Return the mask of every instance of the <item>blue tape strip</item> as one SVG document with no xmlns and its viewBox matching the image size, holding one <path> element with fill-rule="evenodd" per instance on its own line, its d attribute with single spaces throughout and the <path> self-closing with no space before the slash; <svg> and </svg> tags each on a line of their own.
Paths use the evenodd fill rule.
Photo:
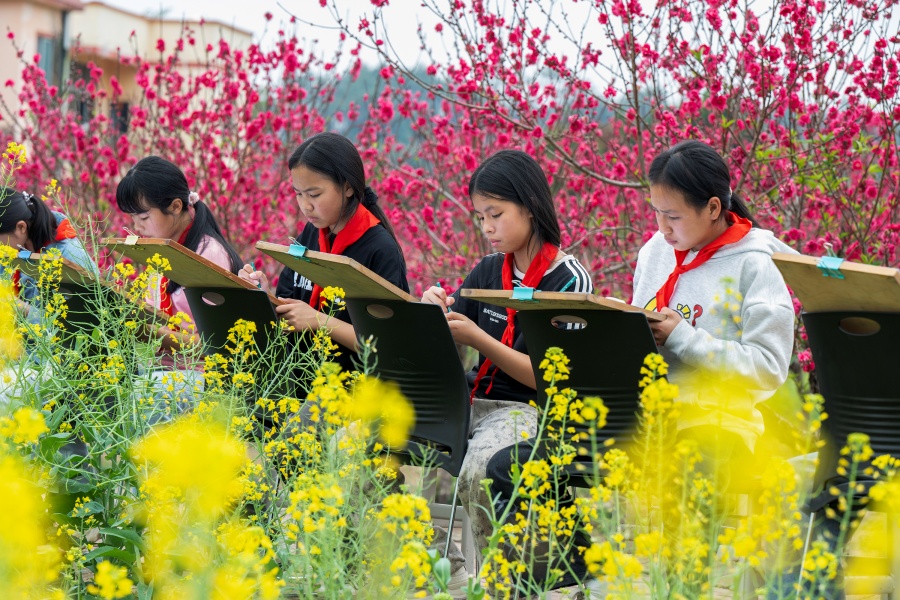
<svg viewBox="0 0 900 600">
<path fill-rule="evenodd" d="M 289 247 L 289 254 L 294 257 L 304 259 L 304 256 L 307 250 L 305 246 L 298 244 L 291 244 Z"/>
<path fill-rule="evenodd" d="M 535 289 L 531 287 L 520 286 L 513 289 L 512 292 L 511 298 L 515 300 L 526 301 L 533 301 L 533 296 Z"/>
<path fill-rule="evenodd" d="M 840 271 L 840 267 L 844 260 L 843 258 L 829 256 L 819 258 L 817 265 L 823 276 L 839 279 L 844 279 L 844 275 Z"/>
</svg>

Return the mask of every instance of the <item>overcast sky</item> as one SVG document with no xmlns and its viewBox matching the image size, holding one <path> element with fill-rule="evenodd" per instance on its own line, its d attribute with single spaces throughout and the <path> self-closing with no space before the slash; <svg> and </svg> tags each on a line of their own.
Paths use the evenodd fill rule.
<svg viewBox="0 0 900 600">
<path fill-rule="evenodd" d="M 264 13 L 270 12 L 278 19 L 288 17 L 286 10 L 303 15 L 311 20 L 318 20 L 323 23 L 327 22 L 328 16 L 324 9 L 320 8 L 316 0 L 227 0 L 100 0 L 101 2 L 133 12 L 150 15 L 157 15 L 162 11 L 166 18 L 213 19 L 253 31 L 257 36 L 263 32 L 265 25 Z M 341 4 L 356 14 L 371 7 L 369 0 L 341 0 Z"/>
<path fill-rule="evenodd" d="M 255 39 L 259 39 L 266 29 L 265 12 L 273 13 L 273 21 L 268 24 L 271 32 L 273 25 L 288 21 L 292 13 L 308 22 L 327 27 L 335 26 L 330 13 L 319 5 L 318 0 L 110 0 L 100 0 L 107 4 L 140 14 L 157 15 L 162 11 L 165 18 L 197 20 L 201 18 L 218 21 L 252 31 Z M 419 1 L 413 0 L 400 0 L 383 10 L 384 19 L 391 31 L 402 31 L 410 35 L 391 35 L 391 42 L 397 52 L 401 53 L 405 60 L 415 60 L 419 53 L 419 43 L 414 31 L 420 20 L 426 23 L 437 22 L 434 17 L 421 9 Z M 371 14 L 373 10 L 370 0 L 340 0 L 339 4 L 349 23 L 357 23 L 363 13 Z M 335 30 L 312 27 L 302 23 L 296 25 L 300 37 L 319 40 L 326 47 L 339 37 Z"/>
</svg>

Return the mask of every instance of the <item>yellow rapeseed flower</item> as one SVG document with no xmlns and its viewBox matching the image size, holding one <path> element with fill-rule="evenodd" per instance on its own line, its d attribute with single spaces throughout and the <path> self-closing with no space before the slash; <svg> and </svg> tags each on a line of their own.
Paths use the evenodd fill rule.
<svg viewBox="0 0 900 600">
<path fill-rule="evenodd" d="M 3 596 L 8 598 L 39 599 L 53 596 L 48 585 L 56 579 L 60 564 L 61 554 L 59 550 L 48 545 L 44 520 L 46 513 L 42 500 L 41 491 L 28 476 L 18 457 L 0 454 L 0 578 L 2 582 Z"/>
<path fill-rule="evenodd" d="M 21 355 L 21 338 L 15 326 L 16 300 L 10 281 L 0 281 L 0 369 L 8 361 L 16 360 Z"/>
<path fill-rule="evenodd" d="M 184 419 L 167 426 L 158 428 L 134 446 L 132 454 L 137 464 L 146 464 L 147 469 L 141 486 L 152 499 L 155 494 L 165 497 L 173 493 L 185 504 L 191 519 L 205 521 L 217 518 L 236 497 L 240 492 L 239 478 L 245 457 L 244 446 L 238 441 L 229 437 L 225 426 L 215 422 L 204 422 L 197 419 Z"/>
<path fill-rule="evenodd" d="M 607 581 L 626 580 L 634 580 L 641 576 L 643 568 L 639 560 L 634 556 L 613 548 L 612 544 L 608 540 L 598 544 L 594 544 L 585 551 L 584 558 L 590 573 L 596 577 Z"/>
<path fill-rule="evenodd" d="M 332 286 L 326 286 L 321 293 L 321 297 L 325 302 L 324 308 L 332 312 L 336 312 L 345 309 L 344 299 L 345 295 L 344 288 Z"/>
<path fill-rule="evenodd" d="M 98 566 L 94 579 L 94 583 L 88 586 L 88 592 L 98 596 L 106 600 L 112 600 L 126 597 L 131 595 L 134 584 L 127 576 L 128 572 L 127 568 L 114 566 L 110 561 L 102 561 Z"/>
<path fill-rule="evenodd" d="M 545 353 L 545 357 L 538 367 L 544 372 L 543 380 L 551 383 L 563 381 L 568 379 L 570 372 L 568 368 L 569 360 L 560 347 L 549 347 Z"/>
<path fill-rule="evenodd" d="M 405 444 L 409 434 L 415 423 L 415 414 L 411 405 L 394 382 L 386 382 L 373 378 L 362 378 L 353 388 L 352 401 L 349 406 L 351 418 L 360 420 L 368 424 L 377 424 L 379 438 L 388 446 L 394 448 L 402 448 Z"/>
<path fill-rule="evenodd" d="M 49 431 L 42 413 L 30 407 L 21 407 L 15 411 L 12 417 L 0 417 L 0 437 L 12 440 L 15 444 L 29 444 L 36 443 L 41 435 Z"/>
<path fill-rule="evenodd" d="M 161 256 L 159 253 L 155 253 L 154 255 L 147 259 L 147 266 L 156 271 L 156 272 L 163 273 L 170 271 L 172 269 L 170 261 L 166 258 Z"/>
<path fill-rule="evenodd" d="M 41 197 L 45 202 L 50 200 L 53 197 L 59 194 L 60 190 L 57 179 L 51 179 L 49 183 L 45 186 L 44 193 Z"/>
<path fill-rule="evenodd" d="M 6 150 L 3 155 L 5 160 L 13 167 L 27 163 L 27 152 L 26 148 L 23 144 L 19 144 L 13 141 L 8 141 Z"/>
<path fill-rule="evenodd" d="M 0 266 L 4 269 L 10 269 L 12 262 L 18 255 L 18 250 L 6 244 L 0 243 Z M 3 273 L 7 279 L 12 276 L 12 271 L 10 270 Z M 2 198 L 0 198 L 0 209 L 2 209 Z"/>
</svg>

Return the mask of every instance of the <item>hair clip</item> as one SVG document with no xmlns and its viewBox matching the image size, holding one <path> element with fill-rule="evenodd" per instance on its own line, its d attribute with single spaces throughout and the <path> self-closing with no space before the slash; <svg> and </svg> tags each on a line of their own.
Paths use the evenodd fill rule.
<svg viewBox="0 0 900 600">
<path fill-rule="evenodd" d="M 190 206 L 194 206 L 199 200 L 200 199 L 199 194 L 193 191 L 190 191 L 188 197 L 188 205 Z"/>
<path fill-rule="evenodd" d="M 33 201 L 34 195 L 26 191 L 23 191 L 22 193 L 24 200 L 28 206 L 32 206 L 33 205 Z"/>
</svg>

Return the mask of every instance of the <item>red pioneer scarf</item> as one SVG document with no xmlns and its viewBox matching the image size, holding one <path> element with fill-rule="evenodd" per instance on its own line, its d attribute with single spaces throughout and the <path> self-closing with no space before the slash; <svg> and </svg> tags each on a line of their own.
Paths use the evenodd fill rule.
<svg viewBox="0 0 900 600">
<path fill-rule="evenodd" d="M 365 206 L 359 204 L 354 213 L 345 225 L 335 236 L 333 247 L 329 242 L 327 230 L 323 228 L 318 230 L 319 252 L 340 255 L 350 246 L 356 242 L 371 228 L 377 226 L 380 222 Z M 320 298 L 322 287 L 314 284 L 309 304 L 318 311 L 321 307 L 322 302 Z"/>
<path fill-rule="evenodd" d="M 538 285 L 559 252 L 559 248 L 549 243 L 544 243 L 539 252 L 531 262 L 522 280 L 522 286 L 534 288 Z M 503 289 L 511 291 L 513 286 L 514 253 L 506 253 L 501 273 Z M 512 347 L 515 336 L 515 323 L 514 319 L 517 311 L 511 308 L 507 308 L 507 324 L 500 341 L 508 347 Z M 492 363 L 490 359 L 485 358 L 477 374 L 470 397 L 470 402 L 474 401 L 474 397 L 481 381 L 484 377 Z M 488 394 L 491 390 L 496 368 L 484 393 Z"/>
<path fill-rule="evenodd" d="M 57 226 L 55 241 L 62 241 L 66 239 L 71 239 L 76 237 L 76 232 L 68 218 L 64 218 Z"/>
<path fill-rule="evenodd" d="M 160 304 L 159 309 L 173 317 L 175 314 L 174 306 L 170 296 L 167 291 L 169 280 L 165 277 L 161 275 L 159 286 Z M 177 241 L 179 244 L 184 245 L 193 223 L 193 220 L 191 222 L 182 234 Z"/>
<path fill-rule="evenodd" d="M 676 266 L 656 295 L 656 308 L 658 312 L 667 307 L 675 289 L 679 276 L 684 273 L 699 267 L 713 257 L 716 252 L 725 245 L 735 243 L 742 239 L 752 228 L 752 224 L 749 219 L 743 218 L 732 212 L 727 212 L 727 218 L 732 224 L 718 237 L 700 250 L 694 259 L 687 265 L 683 264 L 689 252 L 685 251 L 675 250 Z"/>
</svg>

